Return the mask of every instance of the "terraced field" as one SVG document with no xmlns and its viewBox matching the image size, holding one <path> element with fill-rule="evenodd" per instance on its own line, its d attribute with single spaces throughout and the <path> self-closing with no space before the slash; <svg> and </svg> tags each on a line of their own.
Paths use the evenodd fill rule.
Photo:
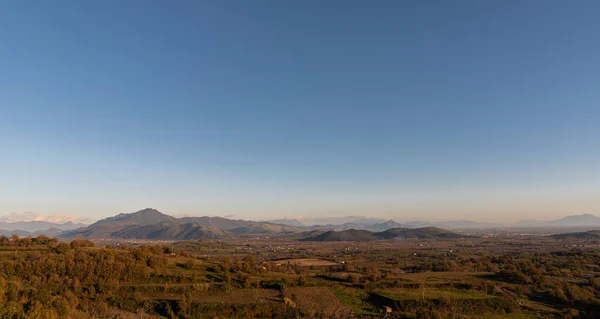
<svg viewBox="0 0 600 319">
<path fill-rule="evenodd" d="M 331 318 L 346 315 L 351 313 L 351 309 L 343 303 L 340 300 L 328 287 L 300 287 L 298 288 L 291 288 L 287 290 L 291 294 L 291 298 L 297 305 L 303 311 L 307 313 L 317 313 L 324 314 Z"/>
<path fill-rule="evenodd" d="M 396 289 L 375 291 L 376 294 L 395 300 L 419 300 L 436 299 L 447 298 L 451 300 L 464 299 L 490 299 L 495 297 L 493 296 L 467 291 L 430 288 L 425 288 L 423 289 Z"/>
<path fill-rule="evenodd" d="M 226 294 L 214 294 L 194 297 L 194 302 L 209 303 L 241 304 L 259 304 L 273 302 L 283 302 L 279 291 L 268 289 L 239 289 Z"/>
</svg>

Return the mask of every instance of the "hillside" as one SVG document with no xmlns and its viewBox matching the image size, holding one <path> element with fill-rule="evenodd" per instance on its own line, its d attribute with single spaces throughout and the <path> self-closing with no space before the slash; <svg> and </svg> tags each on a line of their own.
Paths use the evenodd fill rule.
<svg viewBox="0 0 600 319">
<path fill-rule="evenodd" d="M 254 222 L 238 219 L 231 219 L 220 217 L 212 217 L 204 216 L 202 217 L 186 217 L 178 219 L 179 222 L 188 223 L 194 223 L 227 231 L 233 229 L 249 225 Z"/>
<path fill-rule="evenodd" d="M 227 232 L 212 227 L 191 223 L 162 222 L 154 225 L 142 225 L 130 226 L 118 232 L 111 234 L 114 238 L 137 239 L 174 240 L 189 240 L 202 239 L 219 238 L 227 235 Z"/>
<path fill-rule="evenodd" d="M 176 221 L 177 218 L 164 214 L 159 211 L 151 208 L 147 208 L 133 213 L 124 213 L 111 217 L 100 220 L 90 226 L 106 224 L 139 224 L 148 225 L 163 222 L 169 222 Z"/>
<path fill-rule="evenodd" d="M 26 231 L 20 230 L 8 230 L 0 229 L 0 236 L 10 237 L 14 235 L 21 237 L 29 236 L 31 233 Z"/>
<path fill-rule="evenodd" d="M 369 230 L 376 231 L 382 231 L 387 230 L 392 228 L 396 228 L 403 227 L 403 225 L 399 223 L 392 220 L 388 220 L 388 221 L 381 223 L 375 224 L 368 227 Z"/>
<path fill-rule="evenodd" d="M 263 234 L 286 233 L 300 232 L 300 229 L 295 227 L 268 222 L 257 222 L 238 219 L 237 220 L 220 217 L 209 217 L 206 216 L 202 217 L 187 217 L 178 219 L 179 222 L 189 223 L 190 222 L 238 234 Z"/>
<path fill-rule="evenodd" d="M 31 236 L 32 237 L 36 237 L 42 235 L 49 237 L 56 237 L 60 235 L 63 231 L 63 230 L 55 228 L 49 228 L 51 229 L 39 230 L 33 232 L 15 229 L 16 230 L 10 230 L 0 229 L 0 236 L 2 236 L 9 237 L 13 235 L 17 235 L 21 237 Z"/>
<path fill-rule="evenodd" d="M 351 230 L 337 231 L 328 231 L 324 233 L 311 237 L 300 239 L 303 241 L 316 241 L 320 242 L 339 241 L 364 241 L 373 240 L 372 233 L 369 231 L 363 230 L 349 229 Z"/>
<path fill-rule="evenodd" d="M 518 227 L 550 227 L 554 228 L 575 227 L 591 227 L 600 226 L 600 217 L 590 214 L 583 214 L 579 215 L 570 215 L 559 219 L 553 220 L 522 220 L 517 222 L 512 225 Z"/>
<path fill-rule="evenodd" d="M 230 229 L 229 232 L 239 234 L 272 234 L 281 233 L 283 234 L 296 233 L 300 231 L 299 229 L 295 227 L 277 224 L 267 223 L 253 223 L 246 226 L 238 227 L 239 228 Z"/>
<path fill-rule="evenodd" d="M 315 235 L 311 235 L 307 233 L 310 236 L 302 239 L 302 241 L 317 241 L 321 242 L 338 241 L 365 241 L 379 239 L 411 238 L 430 239 L 446 239 L 461 238 L 465 236 L 435 227 L 412 228 L 394 228 L 379 232 L 374 233 L 366 230 L 356 230 L 354 229 L 342 231 L 329 231 L 322 233 L 315 233 Z"/>
<path fill-rule="evenodd" d="M 71 231 L 64 232 L 61 236 L 66 237 L 104 238 L 111 237 L 113 233 L 118 232 L 130 226 L 145 225 L 150 225 L 165 222 L 174 222 L 178 220 L 176 218 L 162 213 L 154 209 L 148 208 L 133 213 L 121 214 L 100 220 L 88 226 Z"/>
<path fill-rule="evenodd" d="M 304 227 L 305 225 L 296 219 L 276 219 L 278 220 L 273 220 L 267 221 L 270 223 L 284 225 L 289 226 L 300 227 Z"/>
<path fill-rule="evenodd" d="M 220 217 L 192 217 L 176 218 L 162 213 L 154 209 L 149 208 L 134 213 L 126 214 L 121 214 L 101 220 L 89 226 L 65 232 L 60 236 L 67 237 L 100 238 L 175 239 L 181 240 L 190 239 L 217 238 L 231 234 L 261 234 L 294 233 L 302 231 L 296 227 L 270 223 L 228 219 Z"/>
<path fill-rule="evenodd" d="M 552 235 L 551 238 L 556 239 L 575 239 L 596 240 L 600 240 L 600 230 L 590 230 L 592 231 L 580 232 L 570 233 L 558 234 Z"/>
<path fill-rule="evenodd" d="M 600 225 L 600 217 L 590 214 L 584 214 L 580 215 L 572 215 L 556 220 L 552 222 L 553 225 L 562 226 L 589 226 Z"/>
<path fill-rule="evenodd" d="M 434 238 L 442 239 L 447 238 L 461 238 L 465 236 L 440 228 L 434 227 L 423 227 L 421 228 L 395 228 L 373 234 L 373 238 L 374 237 L 382 239 L 405 238 L 433 239 Z"/>
</svg>

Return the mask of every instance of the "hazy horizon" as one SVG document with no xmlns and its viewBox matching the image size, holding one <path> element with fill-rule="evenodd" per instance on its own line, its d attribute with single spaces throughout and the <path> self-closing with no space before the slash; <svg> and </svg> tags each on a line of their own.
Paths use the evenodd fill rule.
<svg viewBox="0 0 600 319">
<path fill-rule="evenodd" d="M 358 218 L 388 220 L 392 220 L 398 222 L 441 222 L 458 221 L 462 220 L 482 223 L 499 224 L 511 224 L 516 222 L 529 220 L 548 221 L 575 215 L 596 215 L 584 212 L 577 212 L 551 217 L 545 216 L 541 218 L 532 217 L 513 220 L 500 219 L 496 220 L 482 220 L 475 217 L 473 218 L 425 218 L 417 216 L 403 215 L 367 215 L 363 214 L 313 215 L 274 215 L 270 217 L 258 218 L 253 218 L 249 216 L 240 216 L 233 214 L 186 213 L 175 213 L 154 208 L 160 212 L 177 218 L 188 217 L 221 217 L 231 219 L 239 219 L 259 221 L 268 221 L 277 220 L 294 219 L 302 222 L 307 221 L 308 223 L 319 224 L 321 220 L 325 225 L 329 219 L 333 225 L 346 218 Z M 115 216 L 121 214 L 135 213 L 150 208 L 138 209 L 133 211 L 103 214 L 96 218 L 91 218 L 84 215 L 78 214 L 38 213 L 30 211 L 17 213 L 0 214 L 0 222 L 7 218 L 11 219 L 5 221 L 45 221 L 61 223 L 71 219 L 75 222 L 80 223 L 92 223 L 102 219 Z M 38 218 L 32 218 L 29 214 L 34 214 Z"/>
<path fill-rule="evenodd" d="M 597 2 L 531 1 L 512 2 L 448 1 L 416 2 L 382 1 L 374 4 L 359 1 L 247 2 L 91 2 L 69 1 L 32 3 L 9 1 L 0 3 L 0 70 L 0 216 L 12 213 L 69 214 L 94 220 L 151 207 L 172 215 L 234 215 L 238 218 L 257 220 L 302 216 L 371 216 L 397 220 L 471 220 L 483 222 L 512 222 L 525 219 L 554 219 L 574 214 L 600 214 L 600 89 L 600 40 Z"/>
</svg>

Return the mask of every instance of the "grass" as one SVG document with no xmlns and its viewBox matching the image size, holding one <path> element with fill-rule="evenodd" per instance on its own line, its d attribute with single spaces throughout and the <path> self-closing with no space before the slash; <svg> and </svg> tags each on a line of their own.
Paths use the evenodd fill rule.
<svg viewBox="0 0 600 319">
<path fill-rule="evenodd" d="M 398 289 L 382 291 L 377 291 L 376 293 L 382 296 L 395 300 L 408 300 L 431 299 L 439 299 L 443 298 L 454 299 L 490 299 L 495 297 L 493 296 L 480 294 L 473 292 L 457 290 L 428 288 L 424 289 Z"/>
<path fill-rule="evenodd" d="M 363 298 L 364 292 L 360 290 L 352 288 L 332 288 L 333 293 L 340 299 L 340 301 L 350 308 L 354 314 L 359 315 L 374 315 L 378 314 L 377 310 L 372 307 L 368 304 L 363 303 Z"/>
<path fill-rule="evenodd" d="M 326 260 L 310 258 L 298 258 L 294 259 L 290 259 L 276 260 L 272 262 L 276 264 L 280 264 L 284 265 L 288 263 L 292 264 L 296 264 L 300 266 L 329 266 L 338 265 L 337 263 L 331 262 Z"/>
</svg>

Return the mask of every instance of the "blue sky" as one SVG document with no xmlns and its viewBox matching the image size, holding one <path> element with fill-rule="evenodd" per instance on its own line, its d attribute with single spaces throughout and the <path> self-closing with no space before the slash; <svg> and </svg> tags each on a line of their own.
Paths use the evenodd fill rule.
<svg viewBox="0 0 600 319">
<path fill-rule="evenodd" d="M 552 218 L 574 213 L 600 213 L 600 18 L 600 3 L 589 1 L 182 1 L 64 1 L 44 2 L 2 1 L 0 10 L 0 214 L 29 211 L 80 215 L 97 218 L 152 206 L 170 214 L 227 215 L 256 219 L 290 216 L 367 215 L 406 219 L 469 219 L 498 221 L 528 218 Z"/>
</svg>

